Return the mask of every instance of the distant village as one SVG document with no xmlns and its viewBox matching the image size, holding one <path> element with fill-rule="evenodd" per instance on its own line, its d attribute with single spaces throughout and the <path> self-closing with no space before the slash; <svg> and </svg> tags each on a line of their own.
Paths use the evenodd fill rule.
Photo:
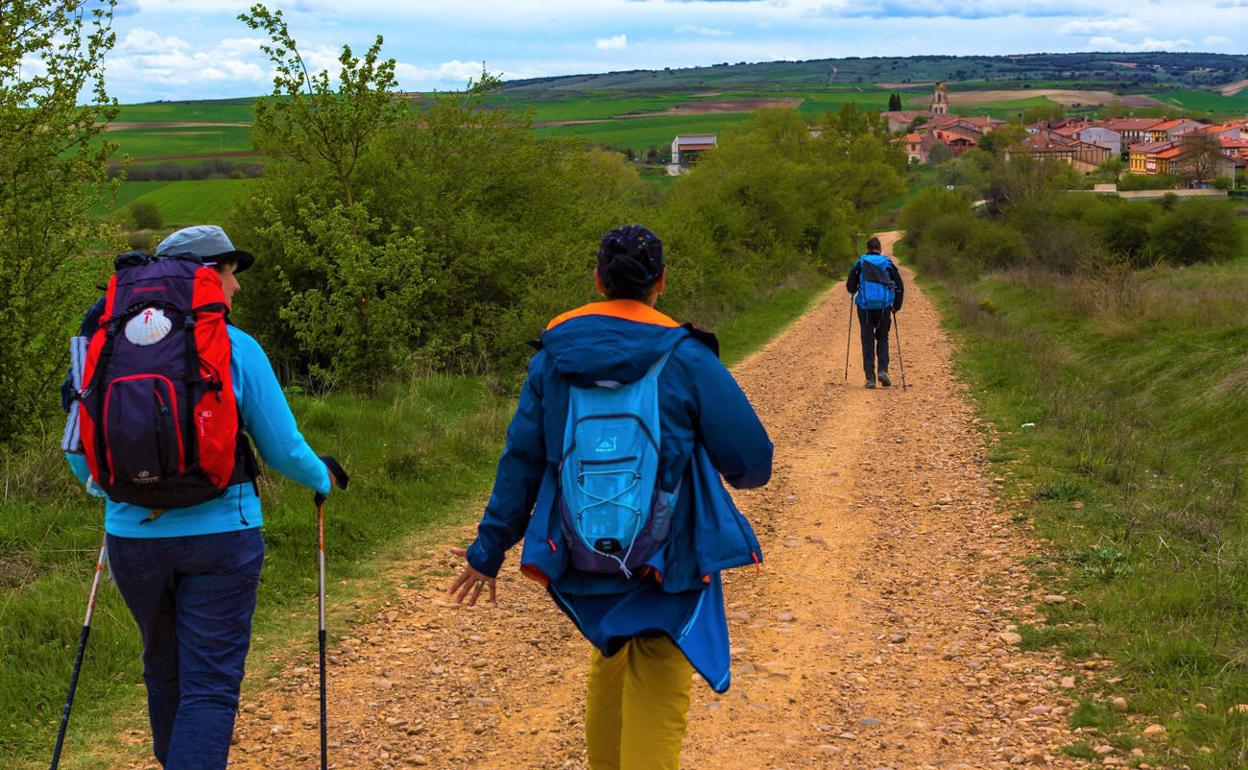
<svg viewBox="0 0 1248 770">
<path fill-rule="evenodd" d="M 1027 154 L 1039 159 L 1066 163 L 1087 176 L 1097 171 L 1113 157 L 1121 160 L 1127 173 L 1144 176 L 1174 175 L 1187 187 L 1232 187 L 1248 167 L 1248 117 L 1219 123 L 1183 118 L 1121 118 L 1097 120 L 1084 117 L 1063 117 L 1025 125 L 1026 135 L 1006 152 Z M 910 164 L 928 164 L 952 157 L 977 147 L 986 136 L 1011 124 L 1004 120 L 987 116 L 962 116 L 950 114 L 946 85 L 938 82 L 928 110 L 892 110 L 879 113 L 904 146 Z M 691 167 L 700 153 L 717 145 L 715 134 L 681 135 L 672 140 L 670 174 L 677 174 Z"/>
</svg>

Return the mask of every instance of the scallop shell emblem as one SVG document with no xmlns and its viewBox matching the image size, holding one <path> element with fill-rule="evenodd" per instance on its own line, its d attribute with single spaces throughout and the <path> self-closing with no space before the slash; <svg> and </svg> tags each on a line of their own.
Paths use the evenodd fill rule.
<svg viewBox="0 0 1248 770">
<path fill-rule="evenodd" d="M 124 333 L 127 340 L 137 346 L 147 346 L 157 343 L 165 337 L 172 327 L 172 323 L 160 308 L 148 308 L 141 311 L 124 326 Z"/>
</svg>

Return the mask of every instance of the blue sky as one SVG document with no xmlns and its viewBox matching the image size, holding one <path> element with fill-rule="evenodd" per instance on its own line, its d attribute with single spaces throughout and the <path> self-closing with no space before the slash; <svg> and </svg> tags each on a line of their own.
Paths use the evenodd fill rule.
<svg viewBox="0 0 1248 770">
<path fill-rule="evenodd" d="M 787 0 L 464 0 L 455 3 L 412 0 L 283 0 L 269 5 L 282 8 L 306 58 L 318 66 L 331 67 L 342 43 L 362 51 L 379 32 L 385 36 L 384 54 L 399 61 L 398 74 L 404 90 L 456 89 L 485 65 L 509 78 L 700 65 L 723 62 L 885 55 L 1177 50 L 1248 54 L 1248 0 Z M 258 47 L 259 37 L 235 19 L 250 3 L 222 0 L 120 0 L 115 24 L 119 42 L 107 60 L 108 90 L 122 102 L 258 95 L 271 89 L 270 68 Z"/>
</svg>

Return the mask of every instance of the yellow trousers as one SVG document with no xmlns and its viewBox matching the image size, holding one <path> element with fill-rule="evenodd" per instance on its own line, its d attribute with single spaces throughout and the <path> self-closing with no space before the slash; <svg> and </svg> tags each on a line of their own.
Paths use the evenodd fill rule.
<svg viewBox="0 0 1248 770">
<path fill-rule="evenodd" d="M 590 770 L 679 770 L 680 752 L 686 729 L 693 669 L 677 646 L 667 636 L 634 638 L 613 656 L 605 657 L 597 649 L 593 650 L 589 676 L 585 724 Z"/>
</svg>

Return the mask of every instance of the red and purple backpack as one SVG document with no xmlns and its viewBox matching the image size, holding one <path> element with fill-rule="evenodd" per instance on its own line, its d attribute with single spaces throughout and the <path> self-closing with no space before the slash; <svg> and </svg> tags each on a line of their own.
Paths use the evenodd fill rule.
<svg viewBox="0 0 1248 770">
<path fill-rule="evenodd" d="M 98 325 L 91 333 L 84 366 L 80 429 L 88 466 L 96 483 L 111 499 L 161 511 L 195 505 L 222 495 L 230 485 L 255 479 L 255 464 L 241 426 L 230 370 L 231 348 L 227 327 L 228 309 L 217 272 L 193 257 L 158 258 L 132 253 L 117 259 L 118 268 L 109 283 Z"/>
</svg>

